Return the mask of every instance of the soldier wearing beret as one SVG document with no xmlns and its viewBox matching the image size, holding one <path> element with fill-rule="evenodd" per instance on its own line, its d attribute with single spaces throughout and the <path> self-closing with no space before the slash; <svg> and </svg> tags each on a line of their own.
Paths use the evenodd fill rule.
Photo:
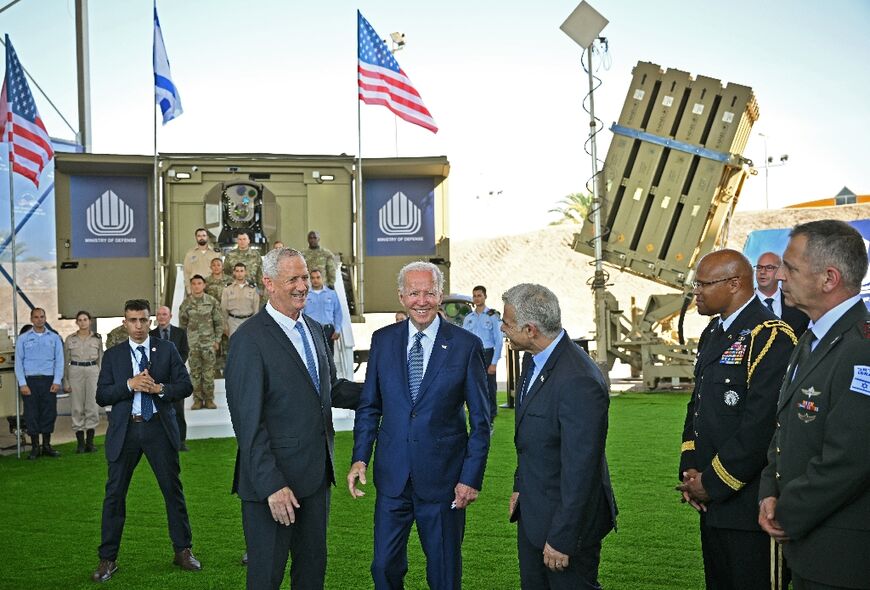
<svg viewBox="0 0 870 590">
<path fill-rule="evenodd" d="M 771 571 L 770 540 L 757 523 L 758 491 L 761 472 L 765 465 L 765 454 L 773 433 L 778 391 L 788 358 L 797 340 L 788 324 L 779 319 L 754 295 L 753 272 L 750 262 L 736 250 L 721 250 L 707 255 L 698 264 L 693 285 L 699 314 L 715 317 L 705 329 L 700 339 L 695 369 L 695 388 L 688 404 L 682 440 L 679 489 L 683 500 L 700 512 L 701 541 L 707 589 L 721 590 L 770 590 L 772 576 L 779 576 L 779 571 Z"/>
<path fill-rule="evenodd" d="M 870 314 L 859 293 L 868 268 L 867 244 L 857 230 L 842 221 L 822 220 L 795 226 L 777 274 L 786 303 L 806 312 L 811 321 L 790 360 L 779 397 L 776 428 L 768 453 L 769 463 L 761 477 L 759 523 L 781 547 L 791 570 L 795 590 L 870 589 Z"/>
</svg>

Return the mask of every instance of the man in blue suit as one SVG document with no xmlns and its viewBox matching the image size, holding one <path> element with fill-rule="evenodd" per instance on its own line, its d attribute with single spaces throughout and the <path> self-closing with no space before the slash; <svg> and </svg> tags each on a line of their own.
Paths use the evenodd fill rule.
<svg viewBox="0 0 870 590">
<path fill-rule="evenodd" d="M 515 443 L 517 451 L 517 470 L 509 508 L 511 521 L 519 522 L 517 543 L 522 590 L 599 590 L 598 571 L 602 538 L 615 527 L 616 509 L 605 452 L 608 423 L 609 396 L 604 376 L 587 354 L 571 340 L 561 325 L 561 313 L 558 300 L 550 290 L 540 285 L 520 284 L 503 294 L 504 308 L 502 330 L 515 349 L 527 351 L 517 394 Z"/>
<path fill-rule="evenodd" d="M 465 508 L 476 499 L 481 488 L 489 445 L 490 421 L 481 339 L 439 318 L 438 311 L 443 292 L 443 275 L 436 265 L 418 261 L 405 266 L 398 275 L 399 298 L 410 318 L 374 332 L 362 396 L 356 415 L 352 465 L 347 478 L 349 490 L 355 498 L 365 494 L 355 486 L 357 479 L 365 485 L 367 465 L 377 440 L 374 474 L 377 490 L 374 524 L 374 555 L 371 570 L 376 589 L 401 589 L 407 569 L 407 539 L 415 521 L 427 562 L 428 587 L 438 590 L 461 588 L 461 547 L 465 523 Z"/>
<path fill-rule="evenodd" d="M 149 337 L 150 305 L 147 300 L 131 300 L 125 303 L 124 324 L 129 338 L 107 350 L 103 357 L 97 385 L 96 400 L 98 405 L 111 407 L 105 445 L 108 473 L 102 515 L 102 541 L 98 550 L 100 562 L 92 577 L 94 582 L 105 582 L 115 574 L 118 568 L 116 561 L 126 516 L 126 495 L 135 469 L 144 454 L 156 478 L 164 498 L 171 542 L 175 551 L 174 563 L 185 570 L 196 571 L 201 569 L 201 564 L 191 552 L 192 541 L 191 530 L 180 475 L 179 451 L 181 441 L 173 403 L 192 395 L 192 386 L 188 373 L 175 346 L 169 341 Z"/>
</svg>

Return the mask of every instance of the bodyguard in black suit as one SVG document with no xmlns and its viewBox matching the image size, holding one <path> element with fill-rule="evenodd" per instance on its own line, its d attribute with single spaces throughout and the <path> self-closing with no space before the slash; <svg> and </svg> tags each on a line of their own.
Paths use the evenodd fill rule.
<svg viewBox="0 0 870 590">
<path fill-rule="evenodd" d="M 759 523 L 782 548 L 792 570 L 794 590 L 870 589 L 870 401 L 870 314 L 859 293 L 868 267 L 867 245 L 858 231 L 843 221 L 821 220 L 794 227 L 778 274 L 786 300 L 806 312 L 813 321 L 791 357 L 779 398 L 776 430 L 768 452 L 769 463 L 761 475 Z"/>
<path fill-rule="evenodd" d="M 168 306 L 160 306 L 155 315 L 158 326 L 149 332 L 149 337 L 168 340 L 174 344 L 180 355 L 183 363 L 186 363 L 189 355 L 189 347 L 186 330 L 171 324 L 172 313 Z M 184 400 L 180 399 L 173 402 L 181 440 L 180 451 L 188 451 L 185 443 L 187 430 L 184 408 Z"/>
<path fill-rule="evenodd" d="M 101 406 L 111 405 L 105 448 L 108 465 L 108 476 L 102 515 L 102 540 L 99 550 L 100 563 L 92 578 L 96 582 L 108 581 L 117 570 L 116 562 L 125 520 L 127 491 L 135 468 L 144 454 L 156 477 L 166 504 L 170 538 L 175 552 L 174 563 L 187 570 L 199 570 L 201 566 L 190 550 L 192 543 L 190 526 L 181 482 L 178 452 L 180 440 L 173 402 L 191 395 L 192 387 L 188 374 L 174 345 L 167 342 L 149 337 L 150 307 L 146 300 L 130 300 L 124 306 L 124 323 L 129 339 L 105 351 L 97 386 L 96 401 Z"/>
<path fill-rule="evenodd" d="M 326 566 L 326 537 L 331 485 L 335 484 L 334 472 L 332 407 L 357 408 L 361 385 L 338 379 L 322 326 L 302 314 L 309 287 L 307 265 L 299 252 L 291 249 L 271 250 L 263 259 L 264 284 L 270 300 L 264 309 L 241 325 L 231 338 L 226 370 L 227 399 L 238 444 L 233 489 L 242 500 L 242 518 L 248 553 L 247 586 L 250 590 L 278 589 L 282 582 L 289 553 L 292 557 L 291 588 L 323 588 Z"/>
<path fill-rule="evenodd" d="M 802 311 L 784 301 L 783 295 L 776 277 L 777 272 L 782 264 L 782 259 L 778 254 L 771 252 L 766 252 L 759 256 L 755 266 L 755 273 L 757 286 L 756 293 L 760 301 L 766 305 L 770 311 L 787 323 L 798 338 L 803 334 L 809 324 L 809 317 Z"/>
<path fill-rule="evenodd" d="M 722 250 L 706 255 L 697 266 L 694 288 L 699 314 L 716 315 L 701 335 L 695 369 L 695 388 L 688 404 L 683 433 L 679 476 L 682 482 L 678 487 L 683 499 L 699 511 L 701 538 L 707 588 L 719 590 L 769 590 L 771 586 L 771 565 L 770 541 L 757 524 L 757 495 L 761 471 L 765 464 L 765 452 L 773 434 L 778 386 L 784 374 L 787 361 L 796 340 L 789 326 L 777 318 L 754 295 L 750 262 L 735 250 Z"/>
<path fill-rule="evenodd" d="M 501 329 L 514 348 L 527 351 L 517 398 L 515 443 L 517 451 L 517 466 L 510 504 L 511 521 L 518 522 L 518 551 L 522 589 L 600 589 L 597 579 L 602 538 L 615 527 L 616 509 L 605 452 L 608 423 L 609 396 L 603 375 L 588 355 L 573 342 L 562 328 L 558 300 L 552 292 L 540 285 L 522 284 L 510 289 L 502 296 L 505 304 Z"/>
</svg>

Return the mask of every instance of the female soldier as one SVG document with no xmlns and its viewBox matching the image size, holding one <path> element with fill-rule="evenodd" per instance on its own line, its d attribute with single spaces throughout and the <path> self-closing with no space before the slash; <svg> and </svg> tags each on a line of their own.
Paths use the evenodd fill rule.
<svg viewBox="0 0 870 590">
<path fill-rule="evenodd" d="M 92 315 L 86 311 L 79 311 L 76 315 L 77 331 L 68 336 L 64 344 L 65 370 L 63 385 L 65 392 L 70 394 L 72 426 L 77 438 L 76 453 L 95 452 L 94 439 L 95 429 L 99 423 L 99 409 L 95 399 L 97 383 L 103 351 L 102 337 L 91 330 Z"/>
</svg>

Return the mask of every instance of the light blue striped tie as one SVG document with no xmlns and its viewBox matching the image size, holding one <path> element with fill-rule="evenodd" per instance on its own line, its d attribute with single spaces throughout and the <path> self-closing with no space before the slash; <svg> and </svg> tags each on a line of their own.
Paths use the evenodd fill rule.
<svg viewBox="0 0 870 590">
<path fill-rule="evenodd" d="M 412 404 L 415 404 L 418 396 L 424 372 L 423 361 L 423 349 L 421 343 L 421 339 L 425 334 L 422 332 L 417 332 L 414 336 L 415 341 L 410 350 L 408 356 L 408 365 L 409 387 Z"/>
<path fill-rule="evenodd" d="M 302 339 L 304 350 L 307 368 L 315 387 L 316 391 L 320 394 L 320 385 L 315 362 L 313 354 L 304 330 L 302 326 L 302 320 L 296 321 L 295 328 L 299 333 Z"/>
<path fill-rule="evenodd" d="M 140 394 L 140 409 L 143 420 L 148 421 L 153 417 L 154 412 L 153 397 L 149 394 Z M 142 372 L 148 368 L 148 359 L 146 354 L 146 350 L 144 346 L 139 346 L 135 349 L 139 352 L 139 372 Z"/>
</svg>

